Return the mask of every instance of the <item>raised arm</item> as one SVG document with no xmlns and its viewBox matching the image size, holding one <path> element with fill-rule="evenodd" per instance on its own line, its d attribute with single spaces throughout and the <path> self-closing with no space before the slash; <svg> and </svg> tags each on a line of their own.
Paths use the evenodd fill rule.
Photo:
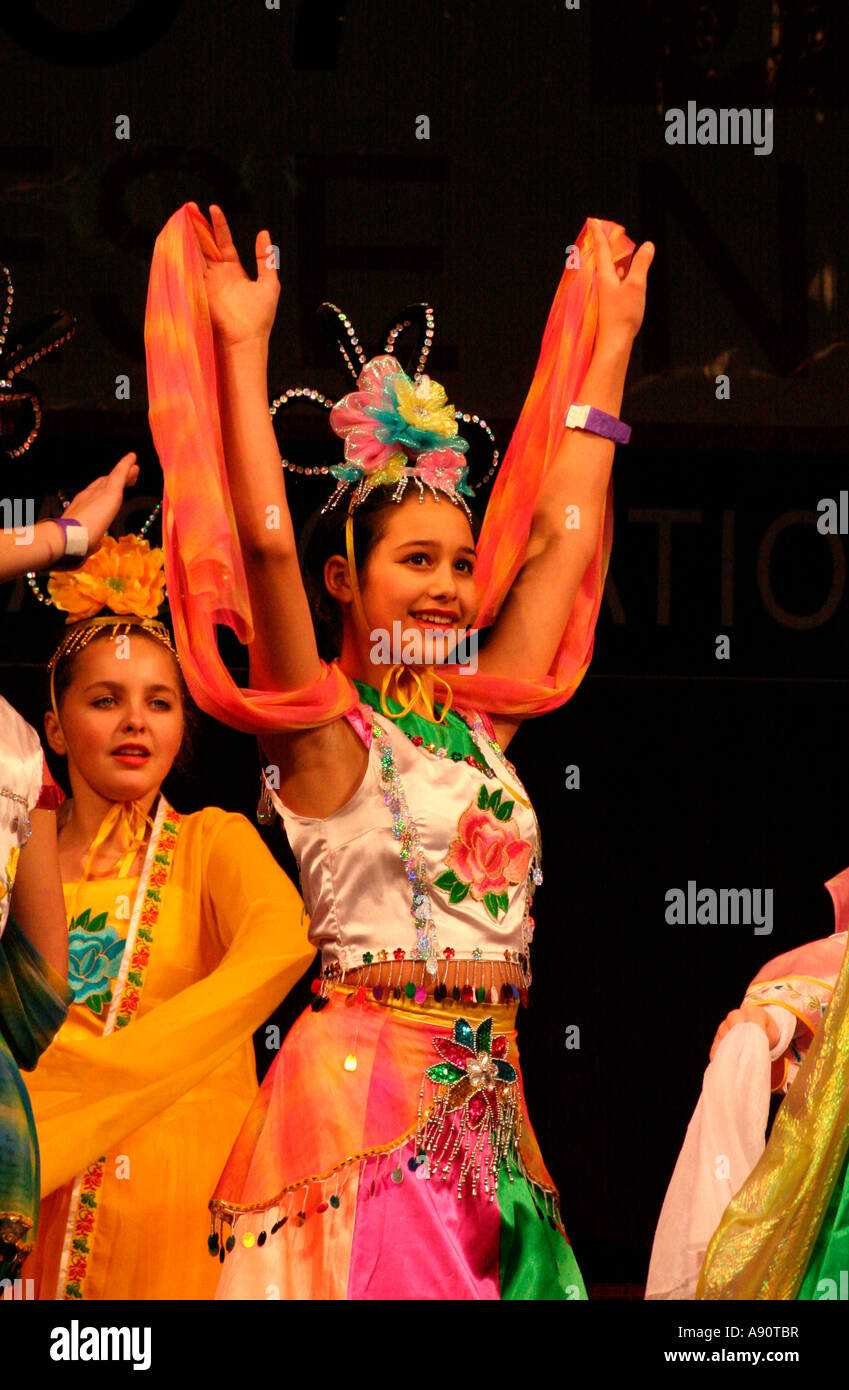
<svg viewBox="0 0 849 1390">
<path fill-rule="evenodd" d="M 77 521 L 88 529 L 90 553 L 97 548 L 122 505 L 124 489 L 134 484 L 139 476 L 135 453 L 129 453 L 122 458 L 109 473 L 96 479 L 72 499 L 63 515 L 63 519 Z M 0 532 L 0 582 L 5 582 L 27 572 L 49 569 L 65 554 L 63 532 L 54 520 L 44 520 L 32 526 L 18 527 Z"/>
<path fill-rule="evenodd" d="M 268 260 L 269 232 L 261 230 L 256 239 L 257 281 L 250 281 L 240 263 L 222 209 L 210 207 L 214 241 L 203 247 L 207 296 L 214 333 L 225 461 L 254 620 L 255 638 L 249 649 L 251 686 L 282 691 L 301 689 L 319 678 L 321 671 L 311 612 L 301 576 L 279 452 L 268 409 L 267 388 L 268 342 L 279 294 L 278 276 Z M 368 754 L 347 720 L 341 718 L 321 728 L 261 735 L 260 744 L 268 761 L 279 769 L 279 792 L 285 804 L 298 813 L 317 816 L 331 814 L 349 798 L 364 776 Z"/>
<path fill-rule="evenodd" d="M 564 427 L 562 441 L 533 516 L 525 560 L 494 623 L 492 633 L 478 664 L 488 674 L 507 675 L 519 668 L 528 679 L 543 678 L 549 671 L 585 572 L 595 550 L 614 457 L 614 444 L 599 435 Z M 581 392 L 581 402 L 615 416 L 619 415 L 632 344 L 643 319 L 647 272 L 654 254 L 653 246 L 646 242 L 635 252 L 628 270 L 615 268 L 608 240 L 596 219 L 592 226 L 598 281 L 599 309 L 598 328 L 591 362 Z M 568 514 L 579 519 L 579 527 L 566 529 L 567 508 L 578 508 Z"/>
<path fill-rule="evenodd" d="M 250 280 L 242 267 L 223 213 L 215 204 L 209 208 L 215 241 L 204 247 L 206 289 L 215 340 L 223 440 L 228 477 L 255 623 L 255 640 L 249 649 L 251 686 L 284 691 L 307 686 L 319 677 L 320 665 L 311 615 L 300 572 L 279 451 L 269 413 L 267 390 L 268 343 L 280 290 L 277 272 L 269 262 L 270 236 L 264 229 L 258 234 L 255 245 L 257 280 Z"/>
</svg>

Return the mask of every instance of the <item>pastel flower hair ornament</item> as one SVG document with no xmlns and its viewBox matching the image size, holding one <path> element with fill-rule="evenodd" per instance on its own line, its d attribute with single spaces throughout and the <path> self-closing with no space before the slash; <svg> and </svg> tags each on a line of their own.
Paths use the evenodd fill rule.
<svg viewBox="0 0 849 1390">
<path fill-rule="evenodd" d="M 424 374 L 416 381 L 409 379 L 393 356 L 385 355 L 370 360 L 359 375 L 356 391 L 345 396 L 330 411 L 330 425 L 344 441 L 344 464 L 331 467 L 330 472 L 341 484 L 329 505 L 333 504 L 347 484 L 357 484 L 364 495 L 377 485 L 394 485 L 399 500 L 410 478 L 416 480 L 421 494 L 425 485 L 435 496 L 437 488 L 469 512 L 461 494 L 474 495 L 466 480 L 468 470 L 462 457 L 470 445 L 458 432 L 456 414 L 442 386 Z"/>
<path fill-rule="evenodd" d="M 411 480 L 416 484 L 421 502 L 427 490 L 437 501 L 442 493 L 472 519 L 465 497 L 474 496 L 489 479 L 500 461 L 491 429 L 481 417 L 463 412 L 448 402 L 444 387 L 423 372 L 434 337 L 434 312 L 429 304 L 408 305 L 385 329 L 383 352 L 368 359 L 350 320 L 334 303 L 322 303 L 318 316 L 340 350 L 345 365 L 357 387 L 335 403 L 315 388 L 289 388 L 272 402 L 270 412 L 273 418 L 280 407 L 301 399 L 329 412 L 332 431 L 344 441 L 343 462 L 305 468 L 281 457 L 282 468 L 304 475 L 331 475 L 338 485 L 320 511 L 324 514 L 347 496 L 345 547 L 353 599 L 353 614 L 364 632 L 369 632 L 356 570 L 353 530 L 355 509 L 379 486 L 391 487 L 391 500 L 400 503 Z M 472 486 L 465 456 L 471 446 L 458 430 L 460 420 L 484 434 L 492 447 L 490 469 Z M 410 675 L 402 665 L 388 669 L 380 707 L 389 718 L 400 717 L 390 710 L 385 697 L 389 681 L 396 680 L 396 694 L 403 707 L 408 698 L 397 684 L 399 674 Z M 413 349 L 406 354 L 410 372 L 405 372 L 396 355 L 396 347 L 412 329 Z M 437 677 L 446 691 L 442 714 L 433 718 L 442 723 L 452 700 L 450 685 L 441 677 Z M 419 678 L 412 673 L 421 697 L 429 704 Z"/>
<path fill-rule="evenodd" d="M 321 392 L 307 387 L 288 388 L 271 403 L 272 418 L 281 407 L 301 401 L 329 412 L 331 429 L 344 441 L 343 462 L 304 468 L 282 457 L 283 468 L 302 475 L 331 475 L 338 486 L 321 510 L 326 512 L 348 493 L 351 512 L 378 486 L 392 486 L 392 500 L 400 502 L 410 481 L 416 482 L 422 500 L 426 489 L 435 497 L 442 492 L 470 516 L 465 498 L 474 496 L 492 476 L 500 460 L 491 429 L 479 415 L 466 413 L 449 403 L 444 387 L 423 372 L 434 337 L 434 311 L 429 304 L 409 305 L 390 321 L 382 336 L 383 351 L 368 359 L 348 315 L 329 301 L 319 307 L 319 320 L 336 345 L 357 388 L 335 402 Z M 466 458 L 471 443 L 459 433 L 459 421 L 483 434 L 491 447 L 491 465 L 473 485 Z M 405 370 L 395 351 L 410 333 L 412 339 Z"/>
</svg>

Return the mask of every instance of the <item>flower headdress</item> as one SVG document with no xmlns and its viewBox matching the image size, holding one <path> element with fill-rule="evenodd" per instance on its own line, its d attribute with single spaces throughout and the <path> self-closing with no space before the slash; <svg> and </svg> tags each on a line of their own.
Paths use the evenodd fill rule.
<svg viewBox="0 0 849 1390">
<path fill-rule="evenodd" d="M 413 480 L 423 501 L 426 487 L 435 498 L 440 491 L 472 517 L 464 497 L 472 496 L 488 481 L 500 461 L 491 429 L 481 417 L 462 412 L 449 403 L 444 387 L 423 372 L 434 336 L 434 311 L 429 304 L 411 304 L 387 325 L 383 353 L 368 360 L 350 319 L 338 306 L 326 301 L 319 309 L 320 320 L 338 346 L 344 362 L 358 388 L 335 403 L 312 388 L 289 388 L 269 407 L 272 418 L 280 407 L 300 398 L 329 411 L 331 428 L 345 442 L 343 463 L 303 468 L 282 457 L 283 468 L 305 475 L 328 474 L 338 480 L 336 489 L 320 511 L 326 512 L 348 495 L 345 531 L 346 555 L 355 613 L 364 631 L 369 630 L 357 576 L 353 535 L 353 512 L 378 486 L 391 487 L 391 499 L 399 503 Z M 470 442 L 458 433 L 458 421 L 481 430 L 492 446 L 491 466 L 474 488 L 469 481 L 469 468 L 464 459 Z M 407 701 L 399 682 L 412 676 L 405 668 L 392 666 L 386 675 L 381 706 L 393 718 L 385 698 L 389 680 L 395 680 L 402 705 Z M 395 354 L 399 341 L 412 328 L 415 337 L 407 359 L 412 375 L 403 370 Z M 440 721 L 444 719 L 453 697 L 446 681 L 436 674 L 435 679 L 444 687 L 446 696 Z M 420 694 L 428 704 L 420 679 L 412 674 Z"/>
<path fill-rule="evenodd" d="M 319 317 L 334 339 L 357 388 L 335 403 L 312 388 L 289 388 L 272 402 L 271 413 L 299 398 L 329 411 L 331 428 L 344 442 L 344 462 L 307 469 L 282 459 L 283 467 L 301 474 L 330 474 L 338 483 L 323 512 L 349 494 L 349 514 L 378 486 L 392 486 L 392 500 L 400 502 L 411 480 L 416 484 L 422 498 L 426 487 L 434 497 L 441 491 L 470 515 L 465 498 L 473 496 L 495 471 L 499 458 L 491 430 L 481 417 L 462 412 L 449 403 L 444 388 L 423 372 L 434 336 L 434 310 L 427 304 L 410 305 L 387 326 L 382 353 L 368 360 L 350 318 L 335 305 L 326 301 L 319 310 Z M 470 442 L 458 433 L 458 420 L 482 430 L 493 446 L 491 469 L 474 487 L 464 458 Z M 404 371 L 396 355 L 397 344 L 411 328 L 416 335 L 409 356 L 409 367 L 416 363 L 412 376 Z"/>
<path fill-rule="evenodd" d="M 157 616 L 165 596 L 164 554 L 161 548 L 152 548 L 145 534 L 161 507 L 159 503 L 138 534 L 126 534 L 117 539 L 107 534 L 98 549 L 89 556 L 81 567 L 72 571 L 54 571 L 49 574 L 46 594 L 40 589 L 33 573 L 27 575 L 31 587 L 41 602 L 67 613 L 65 634 L 48 662 L 51 703 L 58 718 L 54 688 L 55 670 L 60 660 L 83 649 L 105 627 L 111 628 L 111 640 L 141 630 L 160 642 L 179 660 L 167 626 Z"/>
</svg>

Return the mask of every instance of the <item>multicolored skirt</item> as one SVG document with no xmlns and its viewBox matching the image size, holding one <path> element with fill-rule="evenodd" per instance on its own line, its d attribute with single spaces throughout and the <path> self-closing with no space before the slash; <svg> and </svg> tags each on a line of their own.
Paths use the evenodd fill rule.
<svg viewBox="0 0 849 1390">
<path fill-rule="evenodd" d="M 308 1008 L 290 1031 L 251 1109 L 212 1200 L 211 1255 L 222 1263 L 218 1299 L 586 1299 L 586 1289 L 560 1218 L 558 1193 L 545 1167 L 527 1113 L 516 1044 L 515 1005 L 478 1005 L 428 1000 L 420 1006 L 404 997 L 379 1004 L 338 987 L 320 1012 Z"/>
</svg>

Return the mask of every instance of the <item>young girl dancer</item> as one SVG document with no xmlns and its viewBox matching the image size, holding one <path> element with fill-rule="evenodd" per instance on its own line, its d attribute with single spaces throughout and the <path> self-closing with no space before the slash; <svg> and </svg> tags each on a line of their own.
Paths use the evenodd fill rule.
<svg viewBox="0 0 849 1390">
<path fill-rule="evenodd" d="M 204 1249 L 206 1198 L 257 1090 L 251 1035 L 303 972 L 312 956 L 299 895 L 244 817 L 211 806 L 188 816 L 176 812 L 160 789 L 184 740 L 185 690 L 168 631 L 154 616 L 162 597 L 161 553 L 134 537 L 108 538 L 80 572 L 50 579 L 52 600 L 75 618 L 50 663 L 52 708 L 45 717 L 48 741 L 55 754 L 66 757 L 72 794 L 60 812 L 59 851 L 68 923 L 69 983 L 74 995 L 68 1018 L 28 1086 L 42 1148 L 42 1223 L 28 1272 L 41 1299 L 211 1298 L 218 1276 Z M 92 616 L 109 603 L 126 611 Z"/>
<path fill-rule="evenodd" d="M 355 361 L 358 390 L 334 406 L 330 424 L 346 445 L 335 506 L 316 530 L 302 577 L 265 390 L 267 343 L 279 291 L 264 232 L 256 240 L 258 280 L 245 276 L 220 209 L 211 208 L 212 228 L 192 204 L 173 217 L 157 243 L 148 304 L 147 342 L 152 429 L 166 476 L 166 551 L 179 607 L 176 629 L 192 690 L 205 708 L 239 727 L 258 729 L 266 758 L 266 797 L 285 822 L 323 959 L 319 993 L 287 1038 L 231 1155 L 214 1197 L 212 1246 L 226 1253 L 220 1296 L 307 1298 L 582 1298 L 586 1293 L 527 1114 L 516 1046 L 516 1000 L 528 997 L 532 893 L 541 879 L 539 830 L 525 789 L 503 751 L 521 719 L 558 706 L 572 693 L 588 664 L 609 545 L 608 485 L 626 366 L 642 318 L 650 245 L 636 253 L 619 228 L 594 223 L 578 240 L 581 269 L 566 271 L 547 327 L 540 366 L 477 545 L 462 494 L 469 492 L 455 414 L 436 381 L 404 375 L 391 351 L 403 321 L 390 333 L 384 355 L 368 362 L 342 314 L 343 352 Z M 434 631 L 452 639 L 475 623 L 494 626 L 474 674 L 455 663 L 439 674 L 417 655 L 386 659 L 381 642 L 400 629 L 412 652 Z M 236 690 L 215 650 L 215 622 L 228 622 L 250 647 L 252 690 Z"/>
<path fill-rule="evenodd" d="M 0 696 L 0 1030 L 0 1279 L 14 1279 L 32 1246 L 38 1222 L 39 1156 L 33 1117 L 19 1068 L 31 1070 L 65 1018 L 70 998 L 66 985 L 67 940 L 56 839 L 55 812 L 64 796 L 48 772 L 37 733 Z M 87 546 L 96 547 L 121 505 L 124 487 L 138 476 L 134 454 L 124 457 L 109 474 L 96 480 L 73 499 L 60 522 L 50 521 L 0 532 L 0 583 L 34 569 L 45 569 L 67 555 L 70 534 L 78 556 L 84 556 Z"/>
</svg>

